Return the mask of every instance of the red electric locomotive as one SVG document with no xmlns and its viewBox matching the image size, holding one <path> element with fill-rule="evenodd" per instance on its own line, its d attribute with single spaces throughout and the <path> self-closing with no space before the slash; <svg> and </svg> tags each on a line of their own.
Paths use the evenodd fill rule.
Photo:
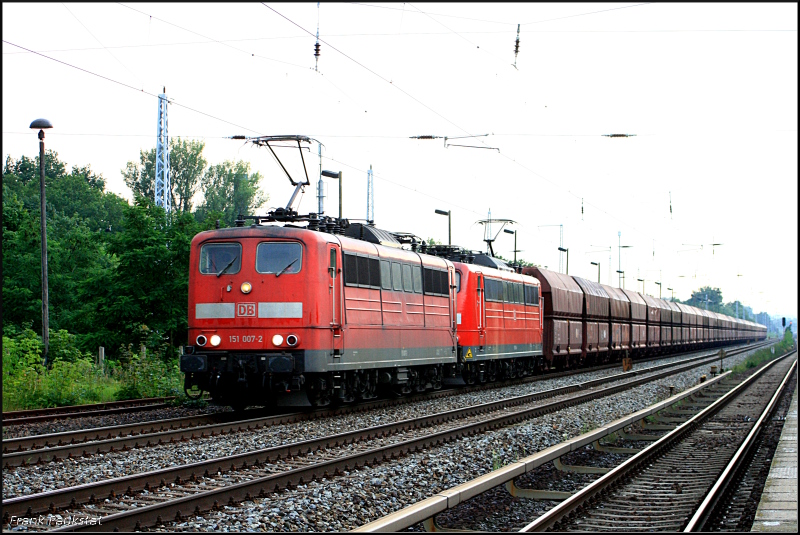
<svg viewBox="0 0 800 535">
<path fill-rule="evenodd" d="M 499 260 L 480 254 L 476 260 L 482 264 L 455 261 L 457 293 L 457 328 L 459 343 L 459 360 L 464 363 L 462 375 L 465 382 L 470 384 L 504 378 L 512 378 L 531 374 L 543 368 L 542 333 L 542 320 L 539 281 L 533 277 L 516 273 Z"/>
<path fill-rule="evenodd" d="M 379 383 L 390 385 L 401 393 L 441 387 L 444 373 L 452 374 L 456 351 L 453 264 L 446 260 L 321 231 L 258 224 L 198 233 L 192 242 L 189 285 L 189 347 L 181 365 L 188 389 L 195 385 L 228 405 L 263 404 L 279 394 L 283 404 L 327 405 L 334 398 L 345 401 L 374 398 Z"/>
</svg>

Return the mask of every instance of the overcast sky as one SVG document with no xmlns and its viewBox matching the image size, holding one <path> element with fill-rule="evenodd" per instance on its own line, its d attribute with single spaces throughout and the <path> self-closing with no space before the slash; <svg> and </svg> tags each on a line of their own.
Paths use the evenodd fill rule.
<svg viewBox="0 0 800 535">
<path fill-rule="evenodd" d="M 625 270 L 625 287 L 658 296 L 672 294 L 683 300 L 703 284 L 721 288 L 725 302 L 738 300 L 776 315 L 797 316 L 797 146 L 797 4 L 599 4 L 409 4 L 138 4 L 3 4 L 3 156 L 37 156 L 36 132 L 27 128 L 36 117 L 48 118 L 55 127 L 46 133 L 46 145 L 70 166 L 88 164 L 105 177 L 109 191 L 131 198 L 120 171 L 156 143 L 157 96 L 165 86 L 170 101 L 168 135 L 205 141 L 204 157 L 211 163 L 243 159 L 264 176 L 261 187 L 271 198 L 262 211 L 287 204 L 293 189 L 268 152 L 225 137 L 235 135 L 305 134 L 323 143 L 322 168 L 344 173 L 344 216 L 353 220 L 366 218 L 367 169 L 374 168 L 376 226 L 447 242 L 447 219 L 433 210 L 452 210 L 452 243 L 483 250 L 484 227 L 475 222 L 489 216 L 516 221 L 518 257 L 558 270 L 567 266 L 557 247 L 569 248 L 569 274 L 596 280 L 599 261 L 602 282 L 618 285 L 617 269 Z M 500 232 L 494 244 L 495 252 L 512 259 L 515 237 Z M 329 179 L 325 213 L 338 214 L 338 182 Z M 317 146 L 306 156 L 313 184 L 320 178 Z M 313 185 L 300 202 L 301 214 L 317 210 Z M 322 55 L 315 70 L 314 44 L 318 23 Z M 411 139 L 424 134 L 454 139 Z M 519 54 L 514 53 L 519 23 Z"/>
</svg>

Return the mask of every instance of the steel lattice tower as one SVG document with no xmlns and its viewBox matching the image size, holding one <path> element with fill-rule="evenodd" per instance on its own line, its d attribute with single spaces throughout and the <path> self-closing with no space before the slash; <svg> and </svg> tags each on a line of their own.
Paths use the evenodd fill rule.
<svg viewBox="0 0 800 535">
<path fill-rule="evenodd" d="M 372 166 L 370 164 L 370 168 L 368 172 L 367 197 L 367 214 L 366 218 L 368 223 L 374 223 L 374 187 Z"/>
<path fill-rule="evenodd" d="M 162 206 L 168 213 L 171 209 L 170 178 L 169 179 L 170 170 L 167 107 L 168 102 L 164 87 L 164 93 L 159 94 L 156 157 L 155 188 L 155 202 L 157 206 Z"/>
</svg>

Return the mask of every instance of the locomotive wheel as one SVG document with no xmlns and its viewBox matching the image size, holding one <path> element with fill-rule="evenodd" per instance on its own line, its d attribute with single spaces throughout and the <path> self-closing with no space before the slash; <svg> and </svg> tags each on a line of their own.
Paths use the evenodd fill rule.
<svg viewBox="0 0 800 535">
<path fill-rule="evenodd" d="M 462 377 L 464 381 L 467 385 L 474 385 L 476 381 L 476 371 L 473 365 L 467 363 L 462 371 Z"/>
<path fill-rule="evenodd" d="M 308 388 L 308 395 L 309 401 L 313 407 L 325 407 L 330 405 L 333 393 L 332 388 L 328 388 L 328 384 L 333 384 L 322 377 L 315 377 L 311 382 Z"/>
<path fill-rule="evenodd" d="M 488 365 L 488 369 L 484 375 L 485 379 L 481 382 L 492 382 L 496 381 L 498 375 L 497 362 L 492 360 Z"/>
<path fill-rule="evenodd" d="M 431 380 L 433 390 L 441 390 L 443 383 L 443 375 L 441 366 L 438 366 L 432 369 Z"/>
</svg>

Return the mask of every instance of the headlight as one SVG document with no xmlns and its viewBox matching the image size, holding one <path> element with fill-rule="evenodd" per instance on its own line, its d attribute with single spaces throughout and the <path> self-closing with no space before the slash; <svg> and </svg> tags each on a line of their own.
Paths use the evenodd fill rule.
<svg viewBox="0 0 800 535">
<path fill-rule="evenodd" d="M 242 283 L 241 288 L 242 293 L 247 294 L 252 290 L 252 286 L 249 282 L 246 282 Z"/>
<path fill-rule="evenodd" d="M 212 335 L 210 339 L 210 342 L 212 346 L 217 346 L 221 343 L 221 339 L 220 336 L 216 335 Z"/>
<path fill-rule="evenodd" d="M 272 343 L 276 346 L 280 346 L 283 342 L 283 337 L 279 334 L 275 334 L 272 339 Z"/>
<path fill-rule="evenodd" d="M 291 334 L 286 337 L 286 341 L 289 346 L 293 347 L 297 345 L 298 341 L 298 337 L 293 334 Z"/>
<path fill-rule="evenodd" d="M 196 339 L 197 345 L 201 346 L 205 346 L 207 342 L 207 338 L 203 335 L 199 335 Z"/>
</svg>

